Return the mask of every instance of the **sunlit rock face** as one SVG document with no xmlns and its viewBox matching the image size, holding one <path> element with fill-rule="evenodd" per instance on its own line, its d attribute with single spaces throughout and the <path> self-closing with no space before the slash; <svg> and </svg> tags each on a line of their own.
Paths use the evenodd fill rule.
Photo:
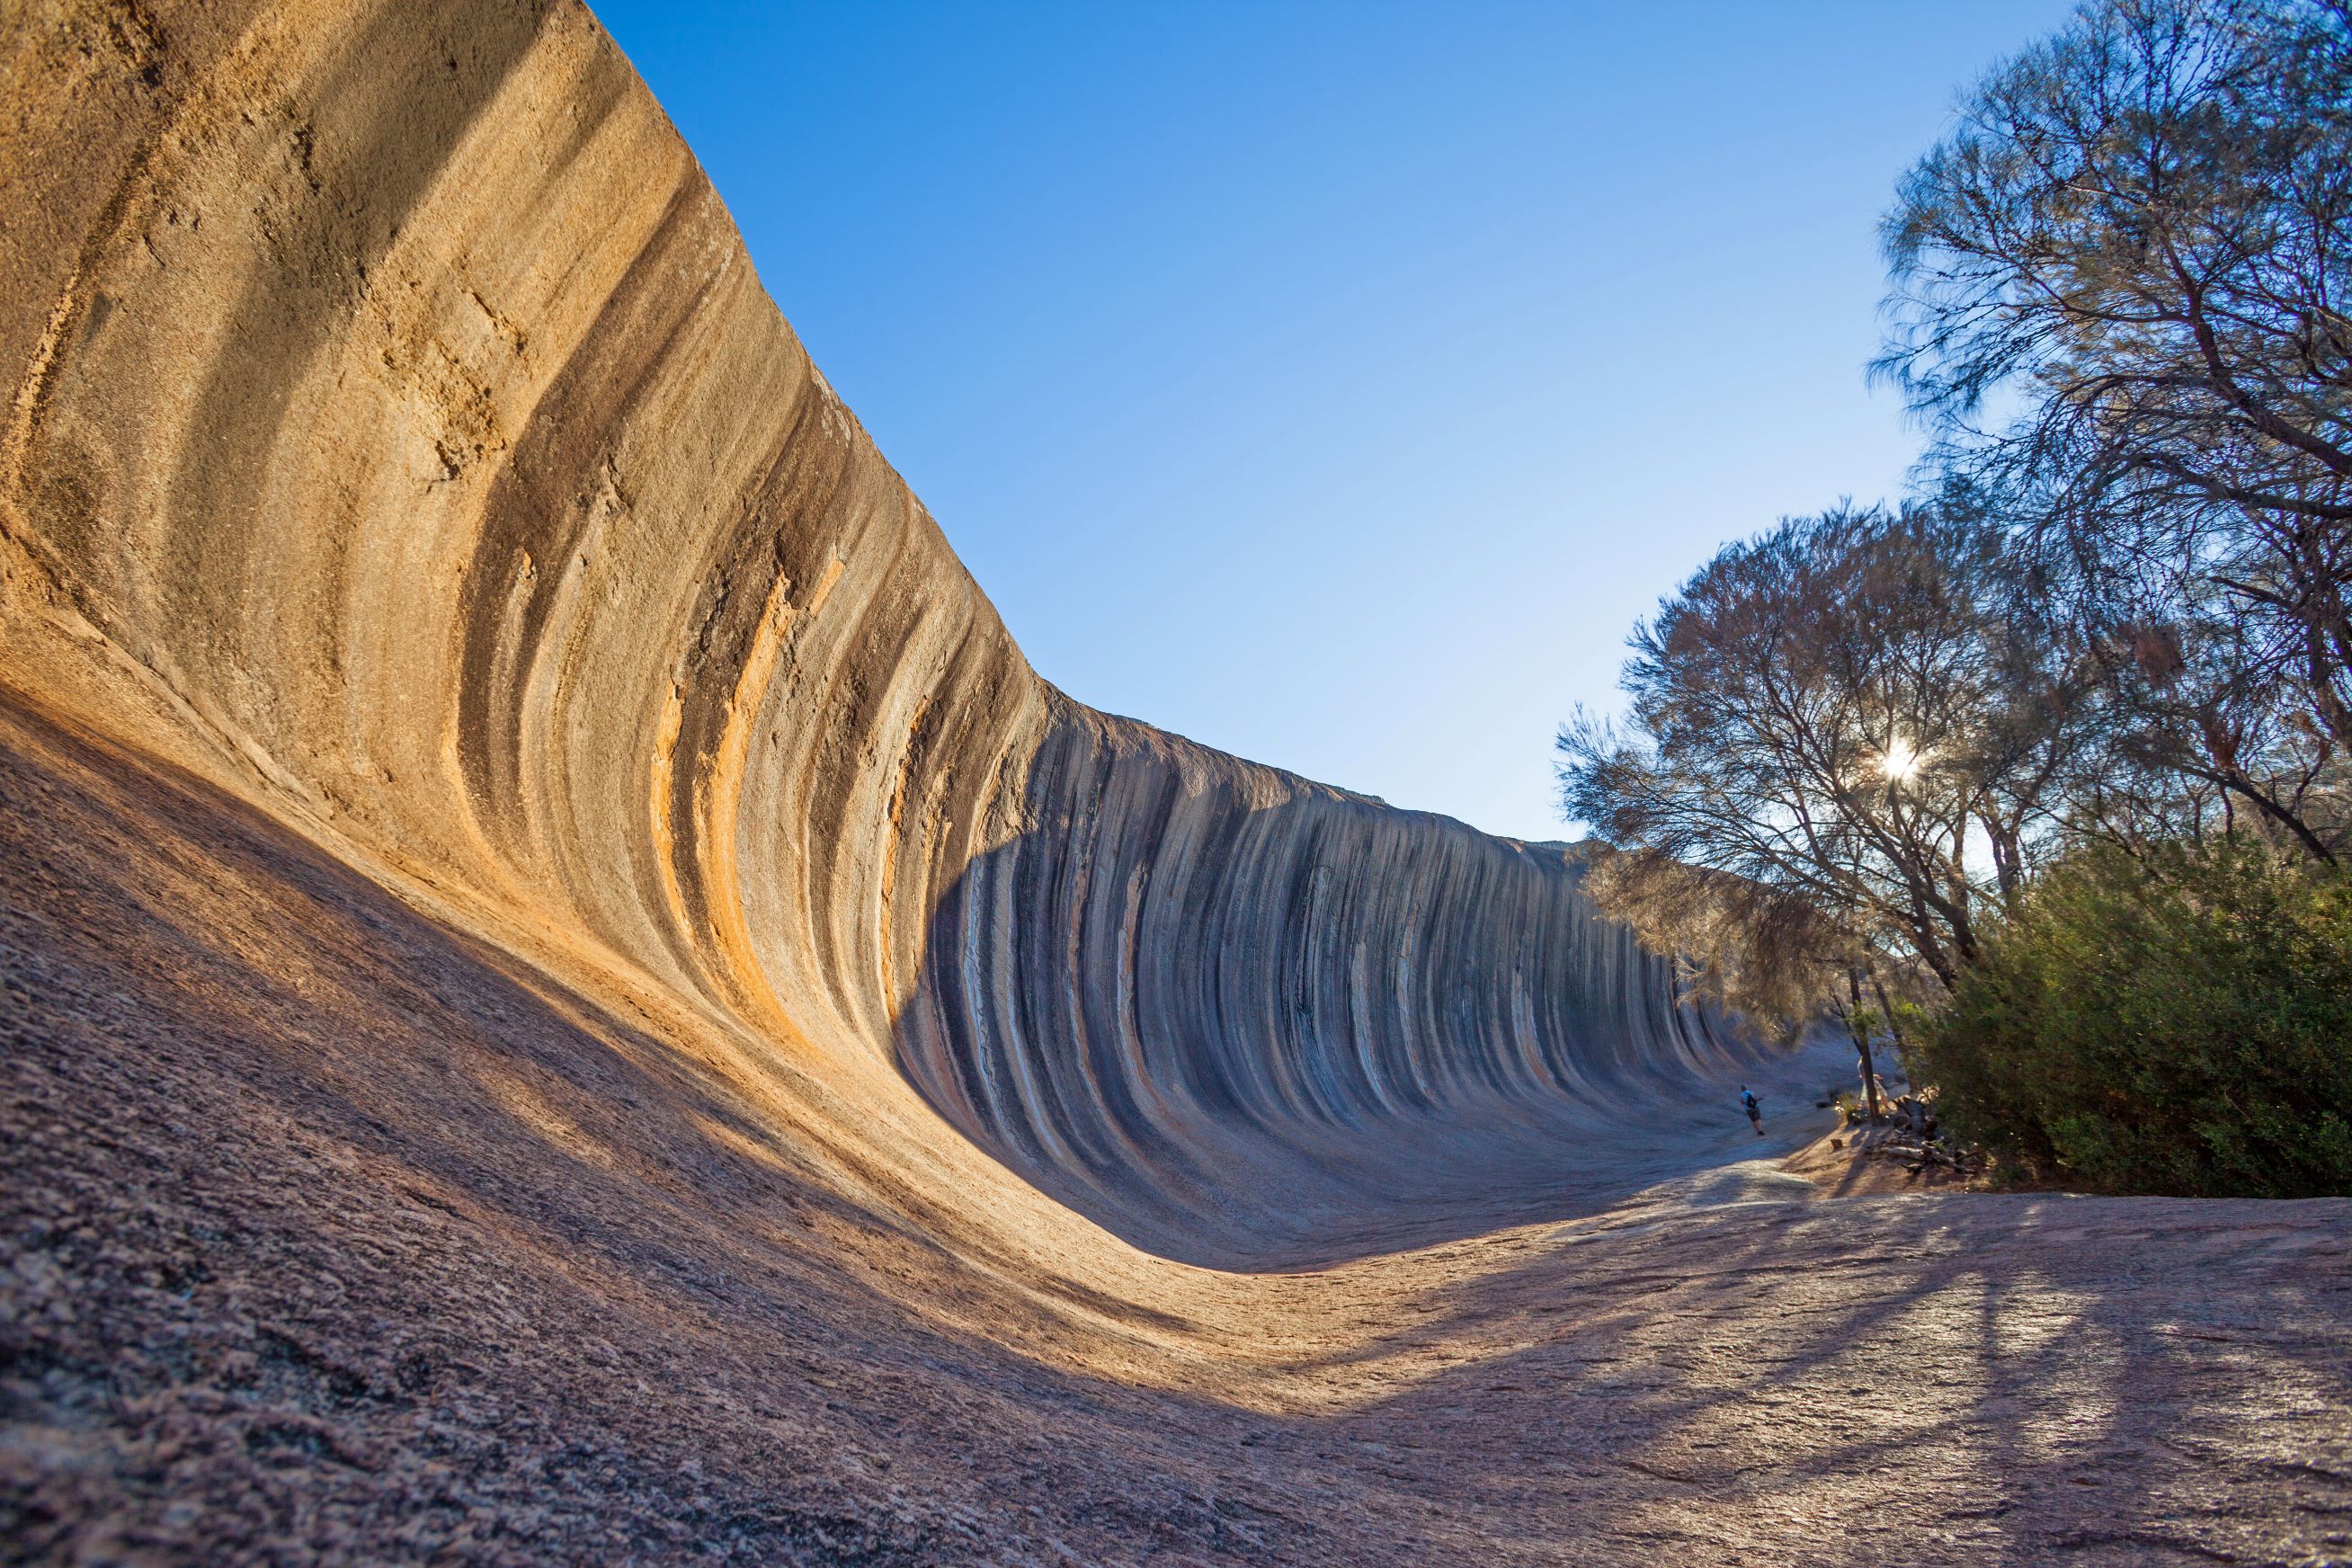
<svg viewBox="0 0 2352 1568">
<path fill-rule="evenodd" d="M 822 379 L 761 287 L 719 200 L 615 47 L 578 4 L 335 4 L 11 6 L 5 26 L 0 351 L 12 378 L 0 491 L 8 681 L 142 746 L 193 761 L 374 877 L 432 898 L 536 963 L 558 954 L 605 1005 L 688 1019 L 744 1043 L 811 1126 L 843 1143 L 940 1149 L 961 1134 L 1050 1196 L 1151 1251 L 1213 1264 L 1333 1255 L 1383 1213 L 1469 1213 L 1501 1168 L 1555 1167 L 1564 1194 L 1594 1131 L 1668 1102 L 1739 1050 L 1671 1001 L 1667 974 L 1582 899 L 1570 858 L 1262 768 L 1071 702 L 1035 677 L 929 517 Z M 895 1154 L 897 1175 L 866 1179 L 927 1213 L 961 1196 Z"/>
</svg>

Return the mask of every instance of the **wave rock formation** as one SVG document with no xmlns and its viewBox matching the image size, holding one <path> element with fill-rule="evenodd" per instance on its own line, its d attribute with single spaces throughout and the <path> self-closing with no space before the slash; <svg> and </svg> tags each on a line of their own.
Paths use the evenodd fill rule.
<svg viewBox="0 0 2352 1568">
<path fill-rule="evenodd" d="M 19 61 L 43 116 L 9 153 L 14 205 L 40 226 L 12 237 L 5 351 L 24 371 L 7 433 L 8 531 L 57 608 L 79 617 L 278 809 L 407 872 L 581 937 L 778 1048 L 844 1067 L 894 1066 L 947 1121 L 1047 1192 L 1150 1248 L 1214 1262 L 1306 1242 L 1339 1217 L 1489 1178 L 1498 1140 L 1553 1159 L 1592 1118 L 1725 1059 L 1701 1019 L 1673 1005 L 1664 968 L 1593 915 L 1559 847 L 1516 845 L 1261 768 L 1071 702 L 1034 675 L 928 515 L 823 380 L 760 285 L 721 204 L 624 59 L 580 7 L 463 5 L 325 17 L 194 9 L 106 37 L 111 53 Z"/>
<path fill-rule="evenodd" d="M 612 42 L 577 0 L 25 0 L 0 9 L 0 1540 L 26 1561 L 1512 1562 L 1790 1561 L 1895 1516 L 1952 1525 L 1906 1546 L 1923 1563 L 2182 1540 L 2206 1559 L 2311 1555 L 2341 1513 L 2350 1350 L 2340 1205 L 2061 1207 L 1988 1197 L 1828 1205 L 1751 1158 L 1802 1141 L 1833 1061 L 1769 1057 L 1674 1002 L 1669 971 L 1591 909 L 1563 846 L 1515 843 L 1242 761 L 1070 700 L 1032 672 L 979 588 L 784 324 L 705 176 Z M 2102 1482 L 2035 1511 L 2038 1468 L 2095 1440 Z M 1947 1424 L 1846 1400 L 1864 1385 L 1929 1390 Z M 1760 1142 L 1729 1106 L 1733 1078 L 1768 1085 L 1771 1138 Z M 2185 1363 L 2179 1324 L 2234 1344 L 2227 1365 Z"/>
</svg>

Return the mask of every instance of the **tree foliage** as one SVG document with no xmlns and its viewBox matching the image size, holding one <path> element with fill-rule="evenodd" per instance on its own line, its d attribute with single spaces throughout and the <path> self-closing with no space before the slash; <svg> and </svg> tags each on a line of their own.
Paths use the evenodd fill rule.
<svg viewBox="0 0 2352 1568">
<path fill-rule="evenodd" d="M 1989 940 L 1983 957 L 1912 1043 L 1914 1070 L 1939 1086 L 1938 1114 L 1965 1135 L 2006 1155 L 2012 1165 L 2103 1191 L 2295 1196 L 2352 1192 L 2352 879 L 2239 836 L 2132 857 L 2107 846 L 2084 849 L 2039 878 L 2017 914 Z"/>
<path fill-rule="evenodd" d="M 1975 954 L 1982 905 L 2013 900 L 2052 819 L 2053 792 L 2078 746 L 2075 690 L 2000 564 L 2000 539 L 1976 520 L 1935 510 L 1843 509 L 1786 522 L 1758 539 L 1727 547 L 1635 632 L 1622 678 L 1631 713 L 1619 724 L 1580 711 L 1559 737 L 1563 807 L 1605 843 L 1635 852 L 1595 884 L 1605 909 L 1655 929 L 1675 910 L 1707 910 L 1714 922 L 1683 951 L 1705 951 L 1716 974 L 1800 960 L 1817 988 L 1833 991 L 1846 970 L 1900 954 L 1948 983 Z M 1718 982 L 1717 992 L 1759 994 L 1755 982 Z"/>
<path fill-rule="evenodd" d="M 1989 76 L 1966 100 L 1958 125 L 1905 177 L 1885 233 L 1894 279 L 1891 343 L 1879 366 L 1934 423 L 1937 467 L 2001 505 L 2033 551 L 2042 582 L 2071 612 L 2083 643 L 2111 672 L 2119 761 L 2152 764 L 2213 791 L 2315 858 L 2334 859 L 2345 837 L 2340 784 L 2352 737 L 2352 9 L 2338 0 L 2105 0 Z"/>
</svg>

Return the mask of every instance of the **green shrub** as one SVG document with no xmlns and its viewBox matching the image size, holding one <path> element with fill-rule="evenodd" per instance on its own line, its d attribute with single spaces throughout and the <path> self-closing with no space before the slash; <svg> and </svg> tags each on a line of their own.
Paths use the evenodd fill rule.
<svg viewBox="0 0 2352 1568">
<path fill-rule="evenodd" d="M 1921 1079 L 1938 1086 L 1937 1114 L 1958 1134 L 2005 1159 L 2093 1190 L 2211 1195 L 2303 1196 L 2352 1194 L 2352 879 L 2282 859 L 2250 841 L 2232 840 L 2202 848 L 2166 847 L 2142 860 L 2106 849 L 2076 854 L 2037 879 L 2017 920 L 1989 941 L 1984 961 L 1913 1040 Z"/>
</svg>

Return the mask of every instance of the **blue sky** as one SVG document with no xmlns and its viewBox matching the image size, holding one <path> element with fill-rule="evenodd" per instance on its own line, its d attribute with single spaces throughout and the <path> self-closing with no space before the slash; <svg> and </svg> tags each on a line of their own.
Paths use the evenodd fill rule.
<svg viewBox="0 0 2352 1568">
<path fill-rule="evenodd" d="M 1966 83 L 2065 14 L 2057 0 L 1784 5 L 1097 0 L 1096 4 L 719 4 L 605 0 L 595 6 L 678 125 L 741 226 L 761 276 L 833 383 L 928 504 L 1040 672 L 1078 699 L 1262 761 L 1516 837 L 1571 837 L 1553 805 L 1551 735 L 1577 702 L 1610 708 L 1628 630 L 1721 542 L 1839 500 L 1897 494 L 1916 444 L 1892 394 L 1864 385 L 1883 280 L 1874 228 L 1898 174 L 1937 136 Z"/>
</svg>

